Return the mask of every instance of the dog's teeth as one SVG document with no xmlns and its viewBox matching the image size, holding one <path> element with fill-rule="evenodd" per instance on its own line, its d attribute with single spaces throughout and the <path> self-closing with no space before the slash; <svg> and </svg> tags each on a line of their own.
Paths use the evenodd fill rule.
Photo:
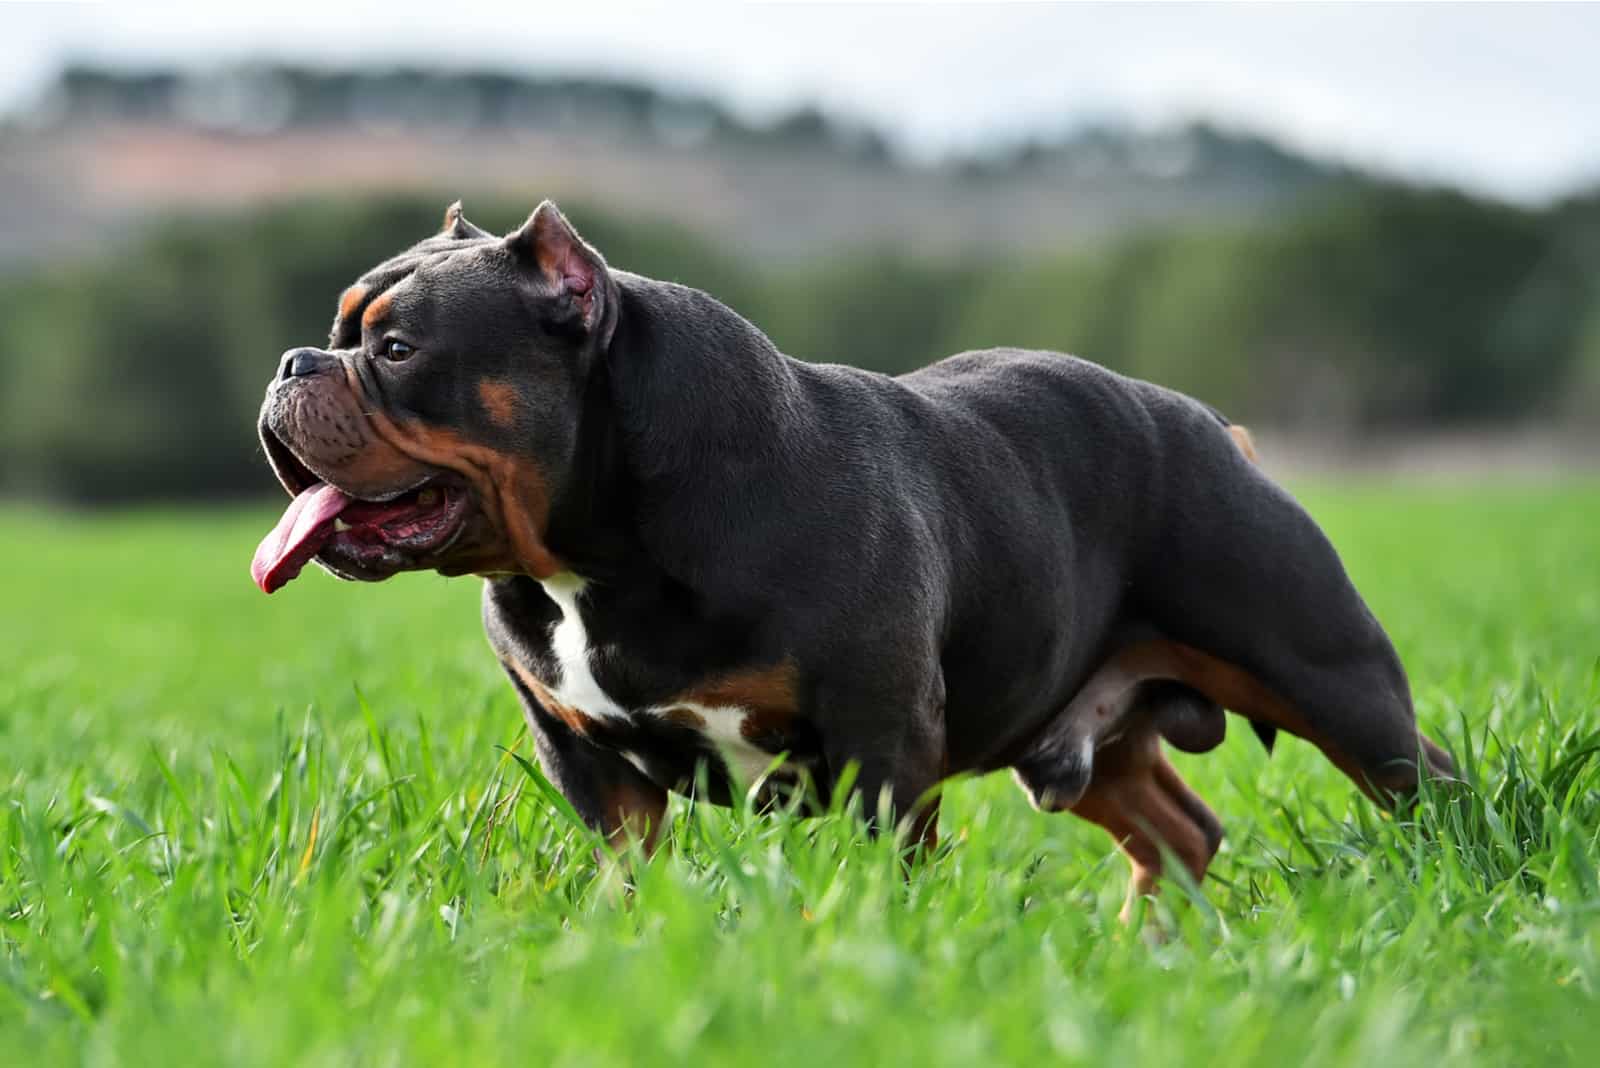
<svg viewBox="0 0 1600 1068">
<path fill-rule="evenodd" d="M 337 532 L 342 532 L 350 530 L 351 528 L 349 524 L 341 518 L 335 518 L 334 529 Z"/>
<path fill-rule="evenodd" d="M 437 502 L 438 496 L 438 489 L 430 488 L 420 492 L 418 496 L 418 504 L 424 507 L 431 507 Z"/>
</svg>

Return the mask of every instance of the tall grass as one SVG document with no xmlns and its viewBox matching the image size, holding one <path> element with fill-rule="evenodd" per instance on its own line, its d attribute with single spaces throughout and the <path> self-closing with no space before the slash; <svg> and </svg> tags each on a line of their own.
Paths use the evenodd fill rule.
<svg viewBox="0 0 1600 1068">
<path fill-rule="evenodd" d="M 849 811 L 817 818 L 674 802 L 665 848 L 654 858 L 606 855 L 548 791 L 477 627 L 474 584 L 414 575 L 380 587 L 351 587 L 312 575 L 269 600 L 252 591 L 242 570 L 266 515 L 173 514 L 84 520 L 34 513 L 0 514 L 5 595 L 0 644 L 0 1063 L 593 1064 L 1204 1063 L 1590 1063 L 1600 1050 L 1600 550 L 1600 489 L 1572 485 L 1539 490 L 1428 491 L 1325 489 L 1307 495 L 1410 664 L 1423 722 L 1457 754 L 1465 782 L 1429 791 L 1409 819 L 1381 816 L 1306 744 L 1285 740 L 1270 760 L 1242 729 L 1213 754 L 1175 759 L 1225 820 L 1229 837 L 1204 887 L 1167 886 L 1139 932 L 1117 924 L 1125 867 L 1101 832 L 1072 818 L 1037 815 L 1004 777 L 957 782 L 946 791 L 940 848 L 904 867 L 893 840 L 870 840 Z"/>
</svg>

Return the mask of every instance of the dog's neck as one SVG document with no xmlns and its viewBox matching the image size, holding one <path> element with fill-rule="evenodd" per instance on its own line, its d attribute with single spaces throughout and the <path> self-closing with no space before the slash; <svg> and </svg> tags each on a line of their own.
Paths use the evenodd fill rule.
<svg viewBox="0 0 1600 1068">
<path fill-rule="evenodd" d="M 545 540 L 549 550 L 571 570 L 591 579 L 613 579 L 639 571 L 645 562 L 632 532 L 633 483 L 622 457 L 620 440 L 611 406 L 606 368 L 601 364 L 590 377 L 582 397 L 577 440 L 569 469 L 551 505 Z"/>
<path fill-rule="evenodd" d="M 619 300 L 617 327 L 607 350 L 598 355 L 587 386 L 572 471 L 552 509 L 548 539 L 551 550 L 580 573 L 596 579 L 663 573 L 690 583 L 696 564 L 686 559 L 682 540 L 672 536 L 674 515 L 690 508 L 703 523 L 707 510 L 724 508 L 727 492 L 737 492 L 741 468 L 769 454 L 804 415 L 794 367 L 754 325 L 700 291 L 616 272 Z"/>
<path fill-rule="evenodd" d="M 799 397 L 794 366 L 757 327 L 704 292 L 618 272 L 620 299 L 618 326 L 607 356 L 614 409 L 628 459 L 648 491 L 677 490 L 684 478 L 713 474 L 719 462 L 755 457 L 772 446 L 794 424 Z"/>
</svg>

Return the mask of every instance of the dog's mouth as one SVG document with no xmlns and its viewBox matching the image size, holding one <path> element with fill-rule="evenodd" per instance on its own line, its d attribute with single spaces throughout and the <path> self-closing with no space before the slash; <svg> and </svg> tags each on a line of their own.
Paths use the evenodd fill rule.
<svg viewBox="0 0 1600 1068">
<path fill-rule="evenodd" d="M 345 577 L 375 580 L 418 566 L 446 551 L 464 526 L 469 508 L 469 493 L 456 477 L 447 473 L 425 474 L 418 483 L 393 492 L 360 498 L 318 478 L 279 442 L 279 452 L 272 457 L 281 479 L 294 496 L 279 521 L 258 546 L 251 567 L 252 578 L 263 591 L 270 594 L 293 580 L 313 558 L 320 558 L 328 568 Z"/>
</svg>

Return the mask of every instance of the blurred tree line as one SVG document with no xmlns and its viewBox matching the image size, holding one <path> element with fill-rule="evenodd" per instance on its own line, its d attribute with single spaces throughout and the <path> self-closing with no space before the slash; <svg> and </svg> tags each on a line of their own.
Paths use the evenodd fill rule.
<svg viewBox="0 0 1600 1068">
<path fill-rule="evenodd" d="M 938 263 L 886 251 L 843 249 L 829 260 L 767 272 L 671 223 L 618 218 L 576 203 L 563 206 L 613 265 L 706 288 L 754 321 L 792 355 L 899 373 L 960 349 L 1005 344 L 1060 349 L 1190 392 L 1245 420 L 1345 434 L 1432 426 L 1589 419 L 1600 395 L 1600 195 L 1532 212 L 1444 191 L 1367 183 L 1266 222 L 1134 234 L 1102 248 L 1022 263 L 987 252 Z M 255 494 L 271 489 L 252 431 L 262 391 L 282 349 L 325 338 L 337 296 L 360 272 L 435 228 L 446 197 L 407 196 L 363 201 L 285 204 L 242 215 L 168 220 L 95 260 L 44 266 L 0 281 L 0 492 L 81 502 Z M 530 205 L 468 201 L 473 220 L 502 232 L 521 222 Z"/>
</svg>

